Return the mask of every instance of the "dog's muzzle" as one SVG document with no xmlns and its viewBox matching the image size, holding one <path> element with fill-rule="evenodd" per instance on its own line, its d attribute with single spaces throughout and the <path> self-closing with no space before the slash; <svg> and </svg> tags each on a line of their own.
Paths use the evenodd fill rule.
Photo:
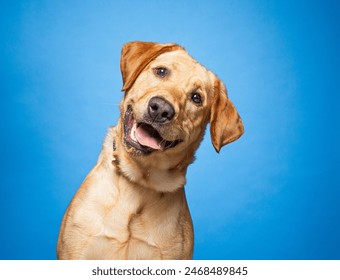
<svg viewBox="0 0 340 280">
<path fill-rule="evenodd" d="M 135 119 L 132 107 L 129 106 L 125 113 L 124 120 L 124 140 L 126 145 L 130 148 L 134 148 L 142 154 L 146 155 L 156 151 L 164 151 L 174 147 L 183 141 L 179 139 L 171 141 L 169 141 L 162 137 L 159 131 L 160 126 L 170 122 L 175 117 L 175 111 L 172 105 L 160 97 L 152 97 L 149 102 L 148 111 L 145 117 L 139 122 Z"/>
</svg>

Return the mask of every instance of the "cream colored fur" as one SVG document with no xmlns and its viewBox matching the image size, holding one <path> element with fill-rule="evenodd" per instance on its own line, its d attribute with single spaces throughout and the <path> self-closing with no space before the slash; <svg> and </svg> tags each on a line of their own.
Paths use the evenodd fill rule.
<svg viewBox="0 0 340 280">
<path fill-rule="evenodd" d="M 217 152 L 224 145 L 239 138 L 243 132 L 243 126 L 240 118 L 228 97 L 223 83 L 211 72 L 206 69 L 196 61 L 182 48 L 174 44 L 164 44 L 137 42 L 125 44 L 122 53 L 121 64 L 125 95 L 120 105 L 121 115 L 117 125 L 109 129 L 97 163 L 82 184 L 65 213 L 60 230 L 57 252 L 59 259 L 191 259 L 193 254 L 193 227 L 186 200 L 184 186 L 186 181 L 185 177 L 188 165 L 193 162 L 195 152 L 203 137 L 207 123 L 210 121 L 212 142 Z M 129 107 L 133 110 L 134 118 L 138 121 L 143 120 L 150 98 L 159 96 L 171 103 L 175 110 L 175 117 L 158 130 L 163 139 L 172 140 L 181 139 L 181 144 L 163 151 L 155 151 L 147 155 L 138 154 L 135 148 L 129 147 L 124 140 L 124 128 L 125 114 Z M 170 70 L 170 74 L 162 79 L 153 73 L 156 67 L 164 67 Z M 191 97 L 193 92 L 199 92 L 202 98 L 202 105 L 193 104 Z"/>
</svg>

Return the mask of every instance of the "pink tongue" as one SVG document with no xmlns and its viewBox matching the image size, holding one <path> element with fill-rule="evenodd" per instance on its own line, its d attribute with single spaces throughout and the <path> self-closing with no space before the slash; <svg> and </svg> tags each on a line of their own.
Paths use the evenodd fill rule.
<svg viewBox="0 0 340 280">
<path fill-rule="evenodd" d="M 140 127 L 137 128 L 135 132 L 135 136 L 137 140 L 141 145 L 149 147 L 156 150 L 161 150 L 161 147 L 159 141 L 151 136 L 147 131 L 140 126 Z"/>
</svg>

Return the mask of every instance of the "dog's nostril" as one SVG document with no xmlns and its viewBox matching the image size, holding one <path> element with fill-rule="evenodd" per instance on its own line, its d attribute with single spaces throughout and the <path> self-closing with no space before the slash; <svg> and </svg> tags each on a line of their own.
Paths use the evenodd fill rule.
<svg viewBox="0 0 340 280">
<path fill-rule="evenodd" d="M 150 105 L 150 107 L 153 111 L 157 111 L 158 109 L 158 105 L 157 104 L 154 104 Z"/>
</svg>

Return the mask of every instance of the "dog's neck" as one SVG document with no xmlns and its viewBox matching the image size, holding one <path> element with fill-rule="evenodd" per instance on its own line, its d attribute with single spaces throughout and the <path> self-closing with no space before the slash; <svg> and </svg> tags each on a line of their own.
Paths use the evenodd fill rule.
<svg viewBox="0 0 340 280">
<path fill-rule="evenodd" d="M 183 164 L 179 162 L 169 164 L 172 160 L 166 157 L 160 158 L 159 155 L 148 155 L 147 161 L 143 156 L 137 157 L 132 157 L 127 152 L 124 147 L 123 147 L 116 143 L 116 150 L 113 154 L 115 158 L 117 166 L 117 170 L 130 181 L 135 184 L 161 192 L 173 192 L 184 187 L 186 181 L 185 177 L 188 164 Z"/>
<path fill-rule="evenodd" d="M 145 156 L 131 156 L 124 146 L 122 139 L 117 139 L 119 126 L 117 126 L 110 128 L 103 145 L 103 149 L 98 161 L 108 161 L 113 167 L 115 172 L 122 174 L 126 179 L 135 184 L 144 187 L 152 189 L 159 192 L 173 192 L 184 187 L 187 178 L 185 178 L 188 165 L 194 161 L 194 150 L 178 151 L 176 154 L 172 152 L 164 153 L 156 153 Z"/>
</svg>

